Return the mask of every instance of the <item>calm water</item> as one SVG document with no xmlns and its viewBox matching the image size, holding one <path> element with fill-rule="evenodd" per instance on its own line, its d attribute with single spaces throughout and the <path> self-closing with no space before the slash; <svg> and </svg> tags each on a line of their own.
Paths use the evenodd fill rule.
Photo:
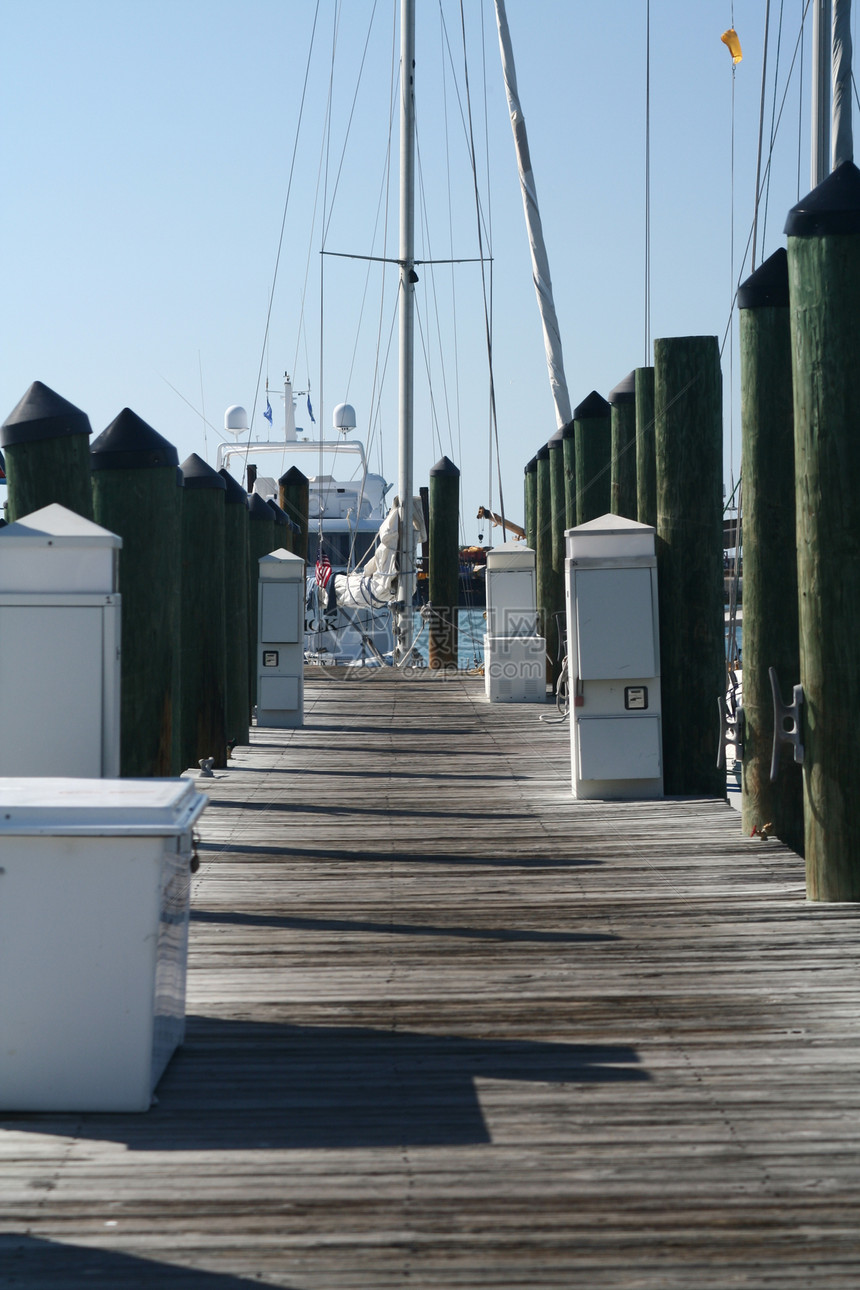
<svg viewBox="0 0 860 1290">
<path fill-rule="evenodd" d="M 486 627 L 483 609 L 459 609 L 458 614 L 458 669 L 469 670 L 483 664 L 483 637 Z M 417 651 L 422 659 L 427 663 L 428 655 L 428 626 L 425 624 L 417 646 Z"/>
<path fill-rule="evenodd" d="M 483 638 L 486 627 L 483 609 L 459 609 L 458 667 L 462 670 L 468 670 L 483 663 Z M 428 629 L 426 624 L 417 647 L 419 653 L 423 660 L 427 661 L 427 643 Z M 742 657 L 743 635 L 742 622 L 737 622 L 736 627 L 736 638 L 737 648 Z M 726 633 L 726 648 L 727 654 L 729 647 L 728 627 Z"/>
</svg>

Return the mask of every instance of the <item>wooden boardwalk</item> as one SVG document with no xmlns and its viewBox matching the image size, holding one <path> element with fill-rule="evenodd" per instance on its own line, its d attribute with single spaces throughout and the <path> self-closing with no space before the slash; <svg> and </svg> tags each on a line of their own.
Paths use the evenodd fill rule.
<svg viewBox="0 0 860 1290">
<path fill-rule="evenodd" d="M 860 907 L 807 905 L 801 861 L 778 842 L 742 838 L 738 818 L 724 802 L 574 803 L 569 792 L 568 727 L 540 723 L 536 707 L 485 704 L 478 680 L 386 680 L 379 676 L 360 683 L 319 678 L 308 686 L 304 729 L 261 732 L 213 782 L 193 894 L 186 1042 L 160 1084 L 158 1105 L 143 1116 L 8 1116 L 0 1120 L 0 1285 L 69 1290 L 92 1286 L 238 1290 L 263 1284 L 299 1290 L 562 1287 L 662 1290 L 726 1287 L 857 1287 L 860 1283 Z"/>
</svg>

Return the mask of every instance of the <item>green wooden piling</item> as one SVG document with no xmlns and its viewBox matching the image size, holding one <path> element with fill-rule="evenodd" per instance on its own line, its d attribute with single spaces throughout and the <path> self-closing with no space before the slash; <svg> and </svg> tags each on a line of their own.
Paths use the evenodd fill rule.
<svg viewBox="0 0 860 1290">
<path fill-rule="evenodd" d="M 225 662 L 226 672 L 225 695 L 225 717 L 228 746 L 248 744 L 250 715 L 248 687 L 249 663 L 248 656 L 250 632 L 249 625 L 249 532 L 248 499 L 244 489 L 225 468 L 218 472 L 226 483 L 225 504 Z"/>
<path fill-rule="evenodd" d="M 565 529 L 566 525 L 564 460 L 562 432 L 560 428 L 548 441 L 550 474 L 550 501 L 552 517 L 552 561 L 557 587 L 563 587 L 565 548 Z M 556 607 L 557 613 L 564 608 L 563 590 L 561 600 Z"/>
<path fill-rule="evenodd" d="M 800 677 L 804 694 L 802 722 L 807 896 L 814 901 L 860 901 L 860 743 L 856 735 L 860 705 L 860 670 L 857 659 L 860 634 L 860 437 L 857 418 L 860 407 L 860 170 L 846 161 L 790 211 L 787 222 L 794 407 L 800 657 Z"/>
<path fill-rule="evenodd" d="M 547 665 L 547 680 L 554 682 L 558 669 L 558 637 L 556 617 L 559 596 L 552 556 L 552 519 L 549 447 L 545 443 L 537 453 L 537 522 L 535 552 L 536 556 L 536 595 L 541 631 L 546 641 Z"/>
<path fill-rule="evenodd" d="M 272 511 L 275 525 L 275 549 L 288 549 L 288 543 L 291 538 L 290 526 L 287 514 L 273 498 L 269 498 L 266 503 Z"/>
<path fill-rule="evenodd" d="M 611 438 L 610 405 L 597 391 L 593 392 L 574 409 L 577 507 L 577 524 L 581 525 L 608 513 L 610 509 L 611 459 Z"/>
<path fill-rule="evenodd" d="M 612 513 L 633 520 L 637 520 L 636 415 L 635 372 L 630 372 L 609 394 L 608 399 L 611 409 L 611 462 L 610 507 Z"/>
<path fill-rule="evenodd" d="M 526 530 L 526 541 L 529 548 L 534 549 L 537 521 L 537 459 L 535 455 L 527 464 L 524 470 L 524 526 Z"/>
<path fill-rule="evenodd" d="M 637 509 L 638 522 L 648 524 L 656 528 L 657 520 L 656 447 L 654 407 L 654 367 L 647 366 L 635 369 Z"/>
<path fill-rule="evenodd" d="M 213 757 L 215 767 L 224 768 L 227 763 L 225 707 L 226 653 L 224 575 L 226 485 L 224 479 L 195 453 L 183 461 L 184 493 L 182 509 L 182 533 L 180 749 L 183 769 L 196 768 L 200 759 Z"/>
<path fill-rule="evenodd" d="M 258 494 L 250 494 L 248 506 L 249 528 L 249 649 L 248 655 L 249 671 L 248 687 L 250 708 L 255 707 L 257 699 L 258 640 L 259 559 L 276 549 L 274 512 Z"/>
<path fill-rule="evenodd" d="M 178 450 L 127 407 L 92 443 L 91 459 L 94 522 L 122 537 L 123 545 L 119 555 L 119 587 L 121 595 L 121 777 L 174 777 L 181 773 L 175 729 L 179 719 L 178 668 L 180 625 L 180 561 L 181 493 L 177 486 Z"/>
<path fill-rule="evenodd" d="M 767 669 L 775 667 L 783 696 L 789 697 L 800 676 L 795 521 L 794 437 L 788 271 L 786 251 L 781 247 L 743 283 L 738 292 L 740 335 L 743 509 L 743 680 L 744 740 L 742 783 L 742 828 L 747 835 L 766 826 L 791 848 L 803 854 L 803 776 L 789 749 L 783 748 L 777 782 L 770 781 L 774 729 L 772 693 Z"/>
<path fill-rule="evenodd" d="M 34 381 L 0 428 L 0 448 L 4 449 L 7 484 L 6 512 L 10 523 L 56 502 L 88 519 L 93 519 L 93 507 L 89 451 L 90 422 L 86 414 L 39 381 Z"/>
<path fill-rule="evenodd" d="M 724 653 L 722 531 L 722 439 L 721 378 L 717 338 L 698 336 L 655 340 L 655 370 L 658 580 L 660 608 L 661 678 L 663 721 L 664 788 L 667 794 L 694 794 L 726 798 L 725 771 L 716 766 L 719 737 L 718 702 L 725 693 L 726 675 Z"/>
<path fill-rule="evenodd" d="M 308 541 L 309 480 L 296 466 L 289 468 L 279 480 L 279 504 L 293 523 L 298 525 L 300 531 L 298 536 L 294 536 L 292 550 L 303 559 L 307 561 Z"/>
<path fill-rule="evenodd" d="M 428 644 L 430 668 L 457 668 L 458 659 L 459 555 L 459 490 L 460 470 L 444 455 L 429 471 L 429 600 L 431 608 Z"/>
<path fill-rule="evenodd" d="M 565 530 L 577 526 L 576 457 L 576 445 L 575 441 L 576 427 L 575 421 L 572 420 L 562 427 L 564 471 L 565 501 Z"/>
</svg>

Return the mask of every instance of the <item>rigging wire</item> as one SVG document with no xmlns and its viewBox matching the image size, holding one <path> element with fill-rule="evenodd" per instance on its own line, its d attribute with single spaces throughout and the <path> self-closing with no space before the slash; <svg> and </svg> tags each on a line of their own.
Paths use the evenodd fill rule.
<svg viewBox="0 0 860 1290">
<path fill-rule="evenodd" d="M 769 150 L 773 149 L 777 96 L 784 17 L 784 0 L 780 0 L 780 8 L 776 47 L 771 116 L 769 143 Z M 761 244 L 763 249 L 766 245 L 767 218 L 769 207 L 770 183 L 770 173 L 769 171 L 764 193 L 764 203 Z M 757 200 L 760 200 L 760 191 L 757 178 Z"/>
<path fill-rule="evenodd" d="M 267 310 L 265 329 L 251 413 L 249 420 L 248 438 L 245 447 L 244 463 L 246 467 L 251 444 L 251 437 L 268 342 L 275 289 L 283 244 L 287 216 L 292 188 L 299 138 L 303 117 L 318 17 L 320 0 L 316 0 L 314 16 L 295 133 L 286 194 L 285 198 L 276 258 Z"/>
<path fill-rule="evenodd" d="M 485 332 L 489 372 L 489 386 L 491 430 L 495 448 L 499 490 L 499 506 L 502 523 L 503 540 L 507 539 L 503 490 L 499 449 L 498 425 L 496 409 L 493 356 L 492 320 L 490 312 L 482 233 L 472 118 L 470 85 L 466 55 L 465 17 L 463 0 L 459 0 L 464 63 L 464 75 L 469 131 L 469 148 L 477 221 L 479 253 L 481 260 L 481 271 Z"/>
<path fill-rule="evenodd" d="M 731 86 L 731 137 L 730 160 L 730 294 L 731 300 L 729 324 L 730 339 L 729 348 L 729 460 L 730 478 L 733 484 L 734 456 L 733 442 L 734 436 L 734 314 L 735 294 L 734 290 L 735 272 L 735 103 L 736 65 L 734 57 L 732 61 Z M 752 239 L 755 243 L 756 214 L 754 211 Z M 734 7 L 732 3 L 732 27 L 734 27 Z"/>
<path fill-rule="evenodd" d="M 767 71 L 767 61 L 770 14 L 770 0 L 766 0 L 764 40 L 763 48 L 760 106 L 757 153 L 753 226 L 753 233 L 751 259 L 751 271 L 755 272 L 756 264 L 757 233 L 763 134 Z"/>
<path fill-rule="evenodd" d="M 795 64 L 803 47 L 804 20 L 812 0 L 802 0 L 804 7 L 803 16 L 790 67 L 788 73 L 765 169 L 764 183 L 768 181 L 773 158 L 774 145 L 786 104 Z M 720 346 L 720 354 L 722 358 L 730 330 L 738 290 L 745 274 L 746 258 L 751 246 L 752 238 L 752 222 L 734 288 L 729 316 Z"/>
</svg>

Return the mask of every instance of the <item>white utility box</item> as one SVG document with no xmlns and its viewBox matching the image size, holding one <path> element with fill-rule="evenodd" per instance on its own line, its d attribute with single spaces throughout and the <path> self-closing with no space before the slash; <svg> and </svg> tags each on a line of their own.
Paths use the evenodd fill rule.
<svg viewBox="0 0 860 1290">
<path fill-rule="evenodd" d="M 655 528 L 609 514 L 566 531 L 566 602 L 571 721 L 572 789 L 576 798 L 611 799 L 660 797 L 663 792 L 659 633 Z"/>
<path fill-rule="evenodd" d="M 485 696 L 492 702 L 546 702 L 546 654 L 545 639 L 539 635 L 536 601 L 536 570 L 534 550 L 519 542 L 503 543 L 488 552 L 486 575 L 487 633 L 484 637 Z"/>
<path fill-rule="evenodd" d="M 259 559 L 259 586 L 257 652 L 257 727 L 297 727 L 303 725 L 303 697 L 305 561 L 281 548 Z"/>
<path fill-rule="evenodd" d="M 59 504 L 52 504 L 0 529 L 0 776 L 38 776 L 117 777 L 120 764 L 120 657 L 121 601 L 118 592 L 118 557 L 122 539 Z"/>
<path fill-rule="evenodd" d="M 184 1035 L 192 827 L 207 802 L 190 780 L 103 780 L 68 778 L 0 778 L 0 1111 L 146 1111 L 163 1070 Z"/>
<path fill-rule="evenodd" d="M 508 542 L 489 550 L 486 559 L 486 586 L 487 634 L 492 638 L 535 637 L 539 635 L 536 602 L 536 559 L 534 550 L 519 542 Z"/>
<path fill-rule="evenodd" d="M 546 643 L 543 637 L 492 637 L 484 635 L 484 650 L 485 695 L 492 702 L 546 702 Z"/>
</svg>

